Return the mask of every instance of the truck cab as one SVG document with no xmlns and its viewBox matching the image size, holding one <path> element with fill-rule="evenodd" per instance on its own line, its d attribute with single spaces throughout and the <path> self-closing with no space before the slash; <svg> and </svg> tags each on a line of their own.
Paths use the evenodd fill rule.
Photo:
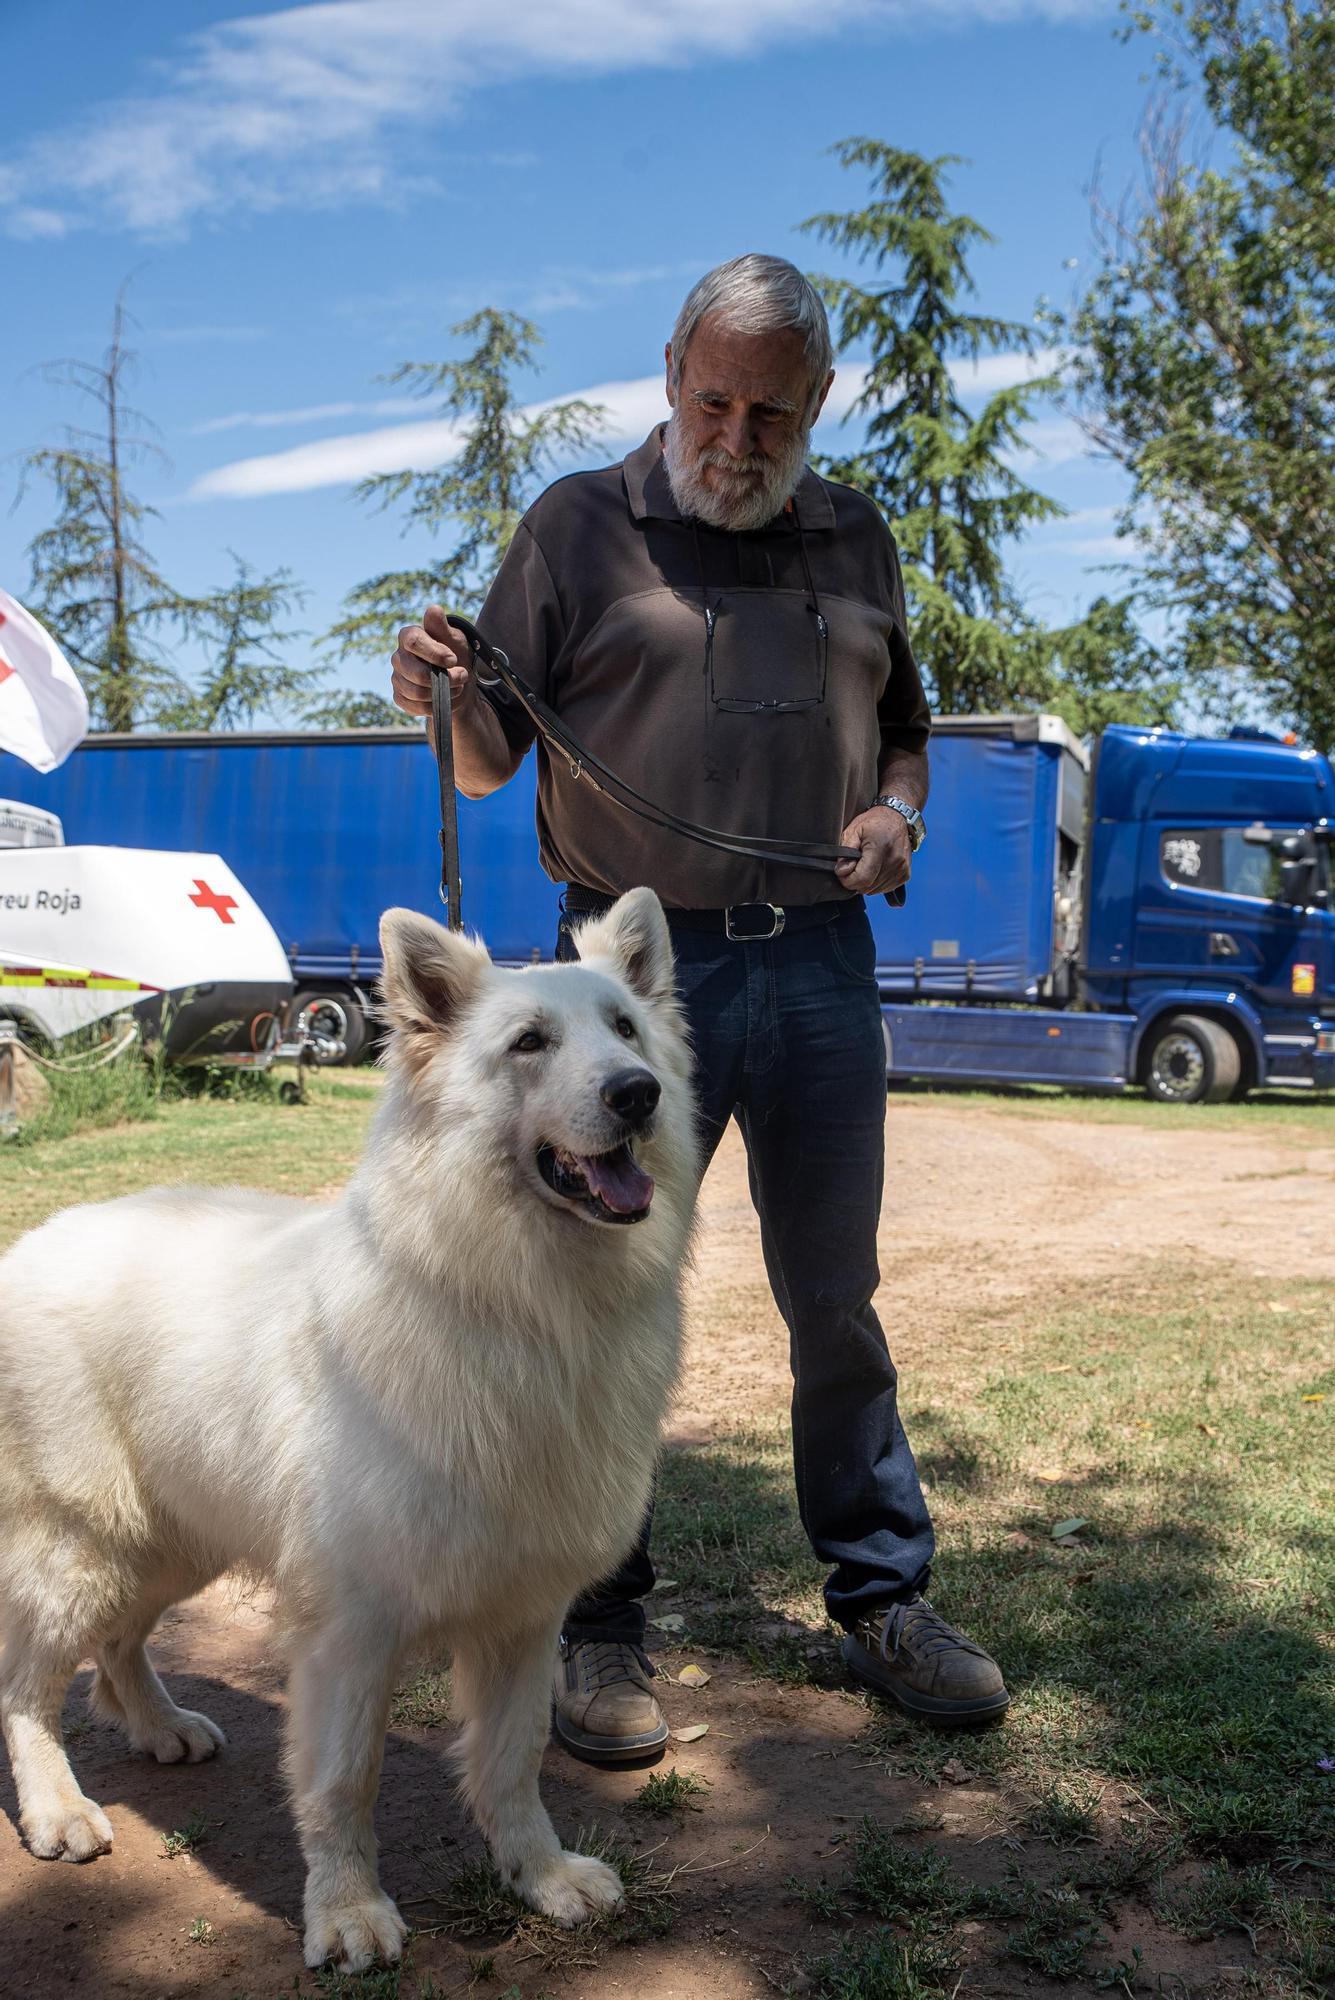
<svg viewBox="0 0 1335 2000">
<path fill-rule="evenodd" d="M 1303 1086 L 1335 1080 L 1335 918 L 1330 901 L 1335 787 L 1329 761 L 1318 753 L 1250 731 L 1216 740 L 1119 726 L 1107 729 L 1095 752 L 1084 894 L 1085 914 L 1080 992 L 1085 1006 L 1135 1016 L 1130 1056 L 1133 1075 L 1150 1084 L 1158 1062 L 1157 1096 L 1173 1096 L 1174 1075 L 1185 1091 L 1196 1071 L 1190 1035 L 1165 1042 L 1165 1024 L 1184 1015 L 1215 1023 L 1237 1047 L 1236 1075 L 1228 1094 L 1241 1094 L 1257 1084 Z"/>
</svg>

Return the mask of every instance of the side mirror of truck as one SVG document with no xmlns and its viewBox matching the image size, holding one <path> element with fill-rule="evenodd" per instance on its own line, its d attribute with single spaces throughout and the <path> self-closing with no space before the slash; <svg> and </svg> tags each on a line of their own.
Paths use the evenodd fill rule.
<svg viewBox="0 0 1335 2000">
<path fill-rule="evenodd" d="M 1330 844 L 1335 835 L 1335 827 L 1325 820 L 1300 832 L 1279 833 L 1258 820 L 1243 829 L 1242 838 L 1246 844 L 1266 847 L 1279 858 L 1278 887 L 1273 900 L 1289 906 L 1325 908 L 1329 906 L 1329 891 L 1318 887 L 1318 843 Z"/>
<path fill-rule="evenodd" d="M 1275 901 L 1304 908 L 1322 897 L 1324 893 L 1316 890 L 1316 863 L 1314 857 L 1282 858 L 1278 868 L 1279 884 Z"/>
</svg>

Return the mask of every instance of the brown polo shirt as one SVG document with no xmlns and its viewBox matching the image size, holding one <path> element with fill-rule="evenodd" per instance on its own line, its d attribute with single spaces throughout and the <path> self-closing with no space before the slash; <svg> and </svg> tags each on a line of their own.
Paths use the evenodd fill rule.
<svg viewBox="0 0 1335 2000">
<path fill-rule="evenodd" d="M 488 595 L 479 626 L 579 738 L 627 783 L 681 817 L 727 833 L 829 843 L 875 798 L 882 747 L 924 748 L 931 721 L 906 628 L 904 590 L 894 541 L 871 501 L 806 470 L 789 509 L 762 530 L 731 534 L 683 518 L 673 502 L 657 429 L 617 467 L 572 475 L 551 485 L 525 516 Z M 836 877 L 719 853 L 635 818 L 581 781 L 539 741 L 537 820 L 542 864 L 551 878 L 616 894 L 646 883 L 670 906 L 689 908 L 767 901 L 793 906 L 845 895 Z M 489 696 L 514 747 L 527 749 L 533 726 L 512 699 L 496 689 Z"/>
</svg>

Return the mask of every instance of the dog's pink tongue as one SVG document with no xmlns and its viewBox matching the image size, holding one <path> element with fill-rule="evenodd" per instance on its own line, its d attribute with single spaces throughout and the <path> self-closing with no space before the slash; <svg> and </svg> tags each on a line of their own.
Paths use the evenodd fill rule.
<svg viewBox="0 0 1335 2000">
<path fill-rule="evenodd" d="M 613 1213 L 630 1214 L 641 1212 L 650 1205 L 655 1185 L 652 1177 L 639 1166 L 627 1150 L 617 1154 L 579 1159 L 578 1165 L 591 1190 Z"/>
</svg>

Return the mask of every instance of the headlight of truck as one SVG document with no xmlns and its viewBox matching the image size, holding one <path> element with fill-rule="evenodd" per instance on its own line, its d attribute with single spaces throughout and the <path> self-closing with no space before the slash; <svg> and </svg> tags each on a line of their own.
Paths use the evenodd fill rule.
<svg viewBox="0 0 1335 2000">
<path fill-rule="evenodd" d="M 1316 1052 L 1321 1055 L 1328 1055 L 1335 1054 L 1335 1027 L 1318 1029 L 1316 1040 Z"/>
</svg>

